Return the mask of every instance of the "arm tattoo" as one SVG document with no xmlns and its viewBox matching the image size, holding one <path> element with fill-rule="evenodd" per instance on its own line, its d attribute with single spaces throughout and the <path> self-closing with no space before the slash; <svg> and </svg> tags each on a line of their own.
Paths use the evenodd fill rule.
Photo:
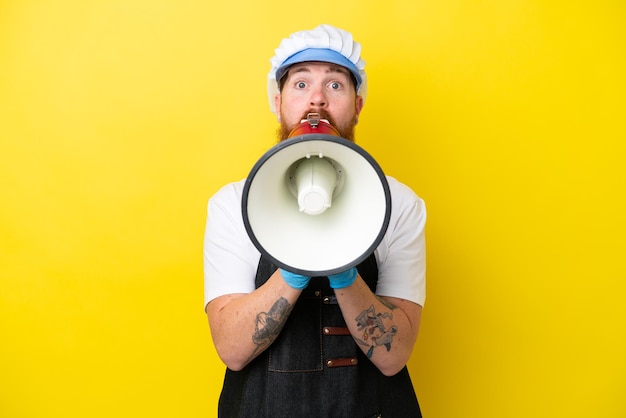
<svg viewBox="0 0 626 418">
<path fill-rule="evenodd" d="M 293 307 L 285 298 L 280 297 L 273 305 L 268 312 L 261 312 L 257 315 L 256 320 L 255 331 L 252 337 L 253 342 L 257 345 L 257 347 L 252 355 L 252 357 L 269 346 L 277 337 L 282 329 Z"/>
<path fill-rule="evenodd" d="M 377 295 L 375 295 L 376 299 L 378 300 L 384 305 L 390 309 L 393 310 L 397 308 L 392 302 Z"/>
<path fill-rule="evenodd" d="M 387 351 L 390 351 L 393 338 L 397 332 L 397 327 L 394 325 L 387 325 L 388 322 L 393 319 L 393 312 L 376 313 L 373 304 L 368 309 L 363 311 L 356 319 L 358 330 L 363 331 L 362 338 L 355 338 L 356 342 L 361 345 L 369 348 L 367 352 L 367 357 L 372 358 L 374 348 L 381 345 L 386 347 Z M 382 299 L 383 304 L 391 309 L 396 308 Z"/>
</svg>

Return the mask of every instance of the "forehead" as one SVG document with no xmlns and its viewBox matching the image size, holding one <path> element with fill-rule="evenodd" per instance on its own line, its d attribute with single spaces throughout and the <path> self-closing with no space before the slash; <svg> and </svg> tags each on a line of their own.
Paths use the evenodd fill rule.
<svg viewBox="0 0 626 418">
<path fill-rule="evenodd" d="M 350 73 L 349 70 L 342 66 L 330 63 L 322 62 L 303 62 L 292 65 L 288 70 L 284 78 L 287 79 L 293 74 L 302 73 L 309 73 L 318 72 L 338 74 L 342 74 L 346 76 L 346 77 L 350 77 Z"/>
</svg>

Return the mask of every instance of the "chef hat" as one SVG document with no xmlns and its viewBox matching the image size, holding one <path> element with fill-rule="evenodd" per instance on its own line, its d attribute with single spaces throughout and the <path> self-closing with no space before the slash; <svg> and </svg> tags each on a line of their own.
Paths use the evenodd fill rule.
<svg viewBox="0 0 626 418">
<path fill-rule="evenodd" d="M 276 55 L 270 59 L 271 69 L 268 75 L 268 95 L 271 111 L 275 114 L 274 95 L 279 92 L 278 83 L 291 65 L 302 62 L 315 61 L 333 63 L 347 68 L 351 73 L 355 82 L 356 92 L 365 99 L 367 88 L 367 80 L 364 70 L 365 62 L 360 58 L 361 46 L 358 42 L 353 41 L 352 35 L 348 32 L 329 25 L 321 25 L 312 30 L 296 32 L 288 38 L 283 39 L 279 46 L 275 51 Z"/>
</svg>

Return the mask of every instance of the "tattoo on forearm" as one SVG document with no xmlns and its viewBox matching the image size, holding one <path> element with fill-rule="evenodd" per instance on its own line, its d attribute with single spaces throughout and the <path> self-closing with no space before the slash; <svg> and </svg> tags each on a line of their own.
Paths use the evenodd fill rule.
<svg viewBox="0 0 626 418">
<path fill-rule="evenodd" d="M 378 300 L 384 305 L 390 309 L 393 310 L 397 308 L 392 302 L 377 295 L 375 295 L 376 299 Z"/>
<path fill-rule="evenodd" d="M 253 341 L 257 346 L 253 354 L 253 358 L 259 352 L 266 348 L 276 339 L 283 327 L 293 307 L 285 298 L 280 297 L 273 305 L 268 312 L 261 312 L 257 315 L 256 320 L 255 331 L 252 337 Z"/>
<path fill-rule="evenodd" d="M 393 338 L 397 331 L 396 325 L 388 325 L 388 322 L 393 319 L 393 312 L 376 313 L 373 305 L 368 309 L 363 311 L 356 319 L 358 330 L 363 331 L 362 338 L 355 338 L 358 344 L 369 348 L 367 352 L 367 357 L 372 358 L 374 347 L 381 346 L 386 347 L 387 351 L 390 351 Z M 392 309 L 392 307 L 385 300 L 384 304 Z"/>
</svg>

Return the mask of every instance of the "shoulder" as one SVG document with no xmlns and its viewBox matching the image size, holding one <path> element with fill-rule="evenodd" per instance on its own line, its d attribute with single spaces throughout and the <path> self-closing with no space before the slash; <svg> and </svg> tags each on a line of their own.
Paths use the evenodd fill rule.
<svg viewBox="0 0 626 418">
<path fill-rule="evenodd" d="M 424 200 L 414 192 L 410 187 L 391 176 L 386 176 L 389 187 L 392 201 L 392 210 L 398 210 L 402 211 L 407 208 L 416 206 L 422 210 L 425 210 Z"/>
<path fill-rule="evenodd" d="M 214 194 L 210 197 L 209 202 L 209 206 L 214 205 L 226 205 L 239 204 L 243 193 L 243 189 L 245 184 L 245 179 L 236 182 L 232 182 L 227 184 L 223 186 Z"/>
</svg>

